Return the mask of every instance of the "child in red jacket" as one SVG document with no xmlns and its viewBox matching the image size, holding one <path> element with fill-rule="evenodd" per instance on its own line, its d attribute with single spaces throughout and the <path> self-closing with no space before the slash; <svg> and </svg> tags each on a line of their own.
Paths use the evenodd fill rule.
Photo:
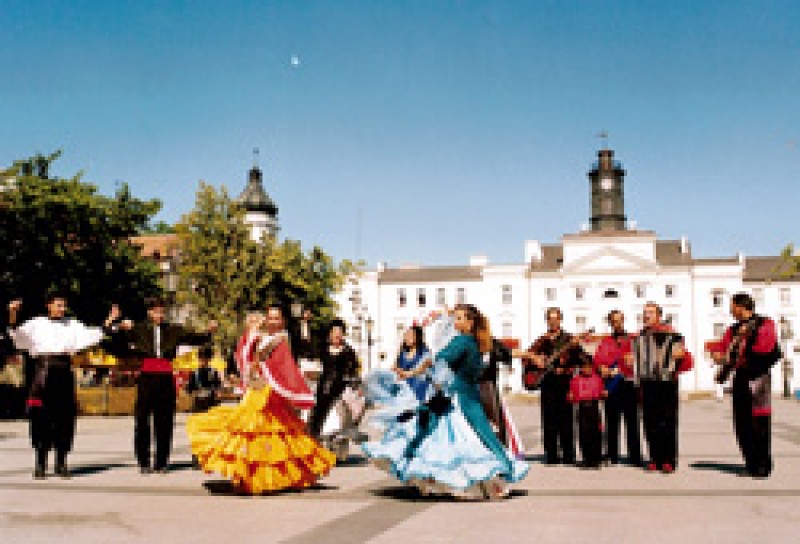
<svg viewBox="0 0 800 544">
<path fill-rule="evenodd" d="M 600 407 L 600 401 L 607 396 L 603 380 L 595 371 L 590 359 L 583 364 L 580 373 L 571 379 L 568 400 L 578 406 L 579 439 L 582 461 L 579 466 L 590 469 L 599 469 L 602 461 L 602 441 Z"/>
</svg>

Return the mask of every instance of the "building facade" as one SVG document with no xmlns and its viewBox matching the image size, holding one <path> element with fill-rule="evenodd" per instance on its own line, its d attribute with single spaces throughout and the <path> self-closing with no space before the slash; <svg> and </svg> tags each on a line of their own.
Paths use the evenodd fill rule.
<svg viewBox="0 0 800 544">
<path fill-rule="evenodd" d="M 494 265 L 484 257 L 473 257 L 466 266 L 428 266 L 393 268 L 382 263 L 349 281 L 338 296 L 342 316 L 351 328 L 351 340 L 362 358 L 364 368 L 389 368 L 397 355 L 403 329 L 438 308 L 464 302 L 475 304 L 487 315 L 494 335 L 523 348 L 545 332 L 545 310 L 555 305 L 563 310 L 565 330 L 578 333 L 594 328 L 597 333 L 607 333 L 606 316 L 612 308 L 624 311 L 628 331 L 640 329 L 643 305 L 651 300 L 662 306 L 666 320 L 686 337 L 688 347 L 695 355 L 695 369 L 680 376 L 683 391 L 713 391 L 715 370 L 704 348 L 705 342 L 720 337 L 731 322 L 729 311 L 730 296 L 741 291 L 752 293 L 759 313 L 772 317 L 778 323 L 785 360 L 773 369 L 773 387 L 776 391 L 800 389 L 800 372 L 792 372 L 796 360 L 794 332 L 798 321 L 796 306 L 800 299 L 800 276 L 786 273 L 791 268 L 780 256 L 752 257 L 740 255 L 718 258 L 694 257 L 688 239 L 660 240 L 654 232 L 628 228 L 624 208 L 624 170 L 610 149 L 603 149 L 589 172 L 591 199 L 590 229 L 561 237 L 560 243 L 544 244 L 534 240 L 524 241 L 524 261 L 514 265 Z M 521 391 L 519 360 L 514 362 L 514 371 L 504 378 L 506 389 Z"/>
</svg>

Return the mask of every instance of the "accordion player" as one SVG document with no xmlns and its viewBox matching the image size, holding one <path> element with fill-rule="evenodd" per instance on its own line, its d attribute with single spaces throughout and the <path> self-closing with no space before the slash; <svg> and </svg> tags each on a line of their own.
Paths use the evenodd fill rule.
<svg viewBox="0 0 800 544">
<path fill-rule="evenodd" d="M 642 379 L 660 381 L 673 381 L 679 370 L 679 362 L 685 355 L 683 335 L 674 332 L 660 330 L 662 331 L 644 331 L 632 341 L 632 352 L 634 359 L 634 380 L 638 382 Z"/>
</svg>

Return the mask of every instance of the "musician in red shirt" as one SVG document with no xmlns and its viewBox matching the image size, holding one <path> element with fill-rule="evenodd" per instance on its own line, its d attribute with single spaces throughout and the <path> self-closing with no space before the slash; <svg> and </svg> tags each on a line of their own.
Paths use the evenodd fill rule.
<svg viewBox="0 0 800 544">
<path fill-rule="evenodd" d="M 731 364 L 734 368 L 733 389 L 733 410 L 735 435 L 746 465 L 739 475 L 765 479 L 770 475 L 773 465 L 771 455 L 771 382 L 770 369 L 781 357 L 775 324 L 772 320 L 755 313 L 755 305 L 751 295 L 744 293 L 737 293 L 731 299 L 730 312 L 737 322 L 728 328 L 722 340 L 711 354 L 717 364 Z"/>
<path fill-rule="evenodd" d="M 546 310 L 545 317 L 548 330 L 531 345 L 524 357 L 541 370 L 551 366 L 553 371 L 548 371 L 541 381 L 541 393 L 540 402 L 545 464 L 554 465 L 560 461 L 566 464 L 575 464 L 574 409 L 567 399 L 570 382 L 576 368 L 581 366 L 583 361 L 590 358 L 578 343 L 577 339 L 565 331 L 561 327 L 563 315 L 559 308 L 551 307 Z"/>
<path fill-rule="evenodd" d="M 645 468 L 649 471 L 661 470 L 665 474 L 673 473 L 677 465 L 679 394 L 678 373 L 692 369 L 692 356 L 685 350 L 683 337 L 674 332 L 671 326 L 662 322 L 662 308 L 653 302 L 647 302 L 643 309 L 643 319 L 644 327 L 634 342 L 633 350 L 635 359 L 634 376 L 639 379 L 642 399 L 642 415 L 645 439 L 648 444 L 650 460 Z"/>
<path fill-rule="evenodd" d="M 602 458 L 602 437 L 599 401 L 607 396 L 602 378 L 595 371 L 591 358 L 585 358 L 580 373 L 571 379 L 568 397 L 568 401 L 576 405 L 578 412 L 579 438 L 582 460 L 579 466 L 590 469 L 599 469 Z"/>
<path fill-rule="evenodd" d="M 608 314 L 607 319 L 612 331 L 610 335 L 602 339 L 594 355 L 594 362 L 596 370 L 605 380 L 608 395 L 605 402 L 606 448 L 607 459 L 612 464 L 619 463 L 619 445 L 620 423 L 624 417 L 625 422 L 628 462 L 634 466 L 642 466 L 641 452 L 639 426 L 638 388 L 634 381 L 634 372 L 631 353 L 631 336 L 624 330 L 624 312 L 615 309 Z"/>
</svg>

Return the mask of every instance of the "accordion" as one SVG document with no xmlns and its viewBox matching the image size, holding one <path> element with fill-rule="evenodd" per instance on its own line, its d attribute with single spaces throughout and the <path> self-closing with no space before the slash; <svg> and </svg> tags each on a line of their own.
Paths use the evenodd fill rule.
<svg viewBox="0 0 800 544">
<path fill-rule="evenodd" d="M 634 375 L 637 382 L 642 379 L 648 379 L 660 381 L 672 381 L 676 373 L 678 360 L 674 356 L 677 347 L 683 345 L 684 339 L 682 335 L 673 332 L 661 331 L 649 331 L 641 334 L 632 340 L 632 351 L 634 359 Z"/>
</svg>

